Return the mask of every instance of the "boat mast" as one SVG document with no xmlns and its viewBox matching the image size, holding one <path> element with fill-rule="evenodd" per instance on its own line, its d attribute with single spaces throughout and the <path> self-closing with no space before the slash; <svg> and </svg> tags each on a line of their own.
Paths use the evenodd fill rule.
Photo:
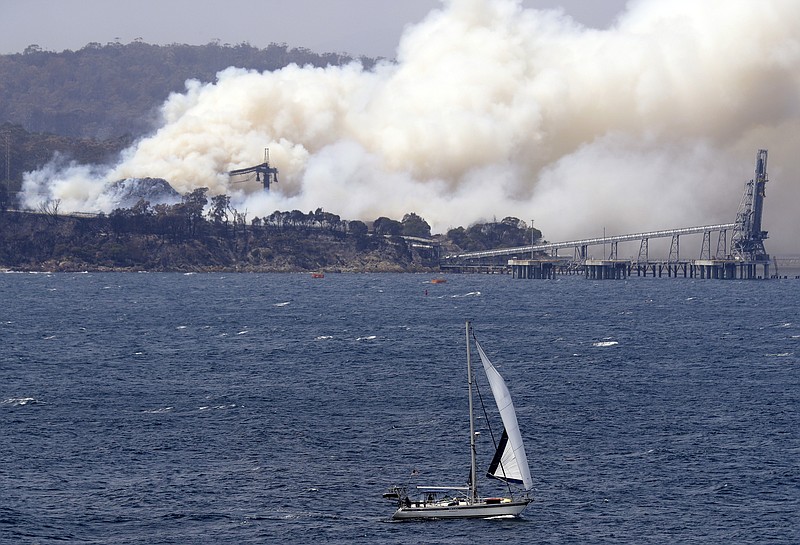
<svg viewBox="0 0 800 545">
<path fill-rule="evenodd" d="M 466 344 L 467 366 L 468 375 L 469 405 L 470 437 L 470 458 L 471 462 L 470 483 L 470 495 L 473 503 L 477 503 L 477 471 L 476 456 L 475 437 L 473 407 L 473 400 L 472 389 L 473 375 L 471 367 L 470 342 L 470 323 L 467 319 L 466 324 Z"/>
</svg>

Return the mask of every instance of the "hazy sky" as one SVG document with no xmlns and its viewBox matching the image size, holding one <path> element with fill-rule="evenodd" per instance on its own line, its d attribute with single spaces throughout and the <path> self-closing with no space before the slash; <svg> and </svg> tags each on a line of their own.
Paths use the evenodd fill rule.
<svg viewBox="0 0 800 545">
<path fill-rule="evenodd" d="M 258 47 L 264 47 L 271 43 L 285 43 L 292 47 L 304 47 L 317 52 L 344 52 L 356 55 L 392 57 L 405 24 L 419 22 L 428 12 L 441 6 L 440 0 L 227 0 L 223 2 L 211 0 L 0 0 L 0 54 L 19 53 L 33 43 L 49 51 L 78 50 L 90 42 L 104 43 L 117 41 L 128 43 L 138 38 L 153 44 L 185 43 L 199 45 L 218 39 L 222 43 L 236 44 L 246 42 Z M 605 29 L 626 4 L 625 0 L 523 0 L 524 7 L 549 9 L 560 7 L 577 21 L 587 26 Z"/>
</svg>

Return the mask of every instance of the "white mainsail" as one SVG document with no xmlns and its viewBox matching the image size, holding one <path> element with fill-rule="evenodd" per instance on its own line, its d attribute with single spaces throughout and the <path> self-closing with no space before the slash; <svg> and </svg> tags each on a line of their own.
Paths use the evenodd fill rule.
<svg viewBox="0 0 800 545">
<path fill-rule="evenodd" d="M 531 489 L 533 485 L 525 451 L 514 408 L 509 391 L 503 379 L 491 362 L 476 339 L 474 340 L 505 428 L 495 459 L 490 467 L 490 476 L 504 481 L 521 482 L 526 490 Z"/>
</svg>

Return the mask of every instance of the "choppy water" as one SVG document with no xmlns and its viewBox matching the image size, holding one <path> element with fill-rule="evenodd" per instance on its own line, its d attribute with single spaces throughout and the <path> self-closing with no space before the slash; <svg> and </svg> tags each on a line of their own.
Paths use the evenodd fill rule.
<svg viewBox="0 0 800 545">
<path fill-rule="evenodd" d="M 650 279 L 596 282 L 574 277 L 548 281 L 518 281 L 506 276 L 460 275 L 434 286 L 427 275 L 331 275 L 315 280 L 306 275 L 140 274 L 2 274 L 0 284 L 0 539 L 4 543 L 478 543 L 799 543 L 800 537 L 800 283 L 794 280 L 741 282 Z M 462 484 L 468 469 L 463 321 L 473 319 L 478 337 L 508 382 L 515 401 L 535 483 L 534 501 L 521 519 L 398 523 L 388 521 L 394 506 L 380 498 L 386 486 L 406 481 L 413 468 L 427 484 Z"/>
</svg>

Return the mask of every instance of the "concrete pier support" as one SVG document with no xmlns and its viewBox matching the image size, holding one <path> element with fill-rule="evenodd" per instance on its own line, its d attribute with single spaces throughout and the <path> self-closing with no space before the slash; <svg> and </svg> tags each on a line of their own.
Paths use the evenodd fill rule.
<svg viewBox="0 0 800 545">
<path fill-rule="evenodd" d="M 555 278 L 557 266 L 562 260 L 523 260 L 516 259 L 507 261 L 511 269 L 513 278 L 522 279 L 551 279 Z"/>
<path fill-rule="evenodd" d="M 584 268 L 586 278 L 595 280 L 614 279 L 624 279 L 629 276 L 631 264 L 629 261 L 617 260 L 586 260 Z"/>
<path fill-rule="evenodd" d="M 726 259 L 724 260 L 695 260 L 691 265 L 694 272 L 693 277 L 704 279 L 748 279 L 769 278 L 769 262 L 743 262 L 735 260 Z M 759 268 L 762 268 L 763 276 L 759 274 Z"/>
</svg>

